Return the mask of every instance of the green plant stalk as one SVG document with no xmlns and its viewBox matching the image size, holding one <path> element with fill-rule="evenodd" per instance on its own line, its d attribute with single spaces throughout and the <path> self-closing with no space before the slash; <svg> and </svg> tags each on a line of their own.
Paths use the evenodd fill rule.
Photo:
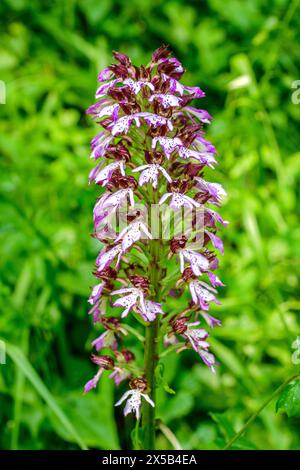
<svg viewBox="0 0 300 470">
<path fill-rule="evenodd" d="M 152 400 L 155 402 L 155 390 L 156 386 L 155 379 L 155 370 L 159 359 L 158 354 L 158 347 L 159 317 L 146 326 L 145 341 L 144 364 L 144 372 L 149 388 L 149 394 Z M 161 272 L 159 260 L 161 255 L 161 239 L 156 239 L 150 240 L 149 245 L 150 256 L 149 273 L 150 283 L 153 290 L 153 300 L 158 301 L 160 300 L 160 290 Z M 154 408 L 146 402 L 143 404 L 142 415 L 143 437 L 143 450 L 155 450 L 155 408 Z M 152 200 L 153 204 L 157 204 L 158 198 L 159 196 L 157 191 L 152 190 Z"/>
<path fill-rule="evenodd" d="M 158 426 L 159 429 L 169 442 L 171 443 L 175 450 L 182 450 L 182 448 L 180 444 L 175 435 L 168 426 L 167 426 L 161 421 L 159 421 Z"/>
<path fill-rule="evenodd" d="M 20 424 L 22 419 L 22 415 L 23 395 L 26 378 L 22 370 L 16 365 L 16 375 L 14 391 L 14 413 L 13 426 L 11 438 L 11 450 L 18 450 L 18 442 L 19 438 Z M 24 354 L 27 355 L 28 351 L 29 335 L 29 330 L 25 330 L 27 331 L 23 331 L 21 343 Z"/>
<path fill-rule="evenodd" d="M 237 441 L 250 425 L 257 417 L 270 402 L 291 382 L 295 379 L 299 377 L 299 373 L 294 375 L 289 378 L 278 387 L 263 403 L 250 417 L 246 422 L 245 424 L 238 433 L 233 436 L 223 449 L 223 450 L 227 450 Z"/>
<path fill-rule="evenodd" d="M 155 370 L 158 358 L 157 355 L 157 341 L 158 323 L 158 319 L 155 319 L 150 325 L 146 327 L 145 352 L 144 360 L 145 374 L 150 390 L 149 394 L 152 400 L 155 401 L 155 390 L 156 386 L 155 381 Z M 155 450 L 155 408 L 154 408 L 146 402 L 143 405 L 142 419 L 143 427 L 143 450 Z"/>
</svg>

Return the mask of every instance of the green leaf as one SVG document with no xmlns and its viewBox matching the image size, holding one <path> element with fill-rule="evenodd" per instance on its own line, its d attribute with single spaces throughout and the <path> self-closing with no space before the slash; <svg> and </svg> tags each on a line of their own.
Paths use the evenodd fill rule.
<svg viewBox="0 0 300 470">
<path fill-rule="evenodd" d="M 224 413 L 209 413 L 209 414 L 212 418 L 218 425 L 222 433 L 226 438 L 230 438 L 234 436 L 235 432 L 229 421 L 227 417 Z"/>
<path fill-rule="evenodd" d="M 136 420 L 136 422 L 135 426 L 132 430 L 131 433 L 131 437 L 133 445 L 133 449 L 135 450 L 139 450 L 143 447 L 141 447 L 140 430 L 142 433 L 142 429 L 140 429 L 140 424 L 139 420 Z"/>
<path fill-rule="evenodd" d="M 168 393 L 173 395 L 177 393 L 165 382 L 163 385 L 164 390 Z"/>
<path fill-rule="evenodd" d="M 28 380 L 29 380 L 38 393 L 47 404 L 62 426 L 73 438 L 74 442 L 83 450 L 87 450 L 87 446 L 79 433 L 60 406 L 43 382 L 37 373 L 19 348 L 11 344 L 6 342 L 6 348 L 8 356 L 10 357 L 17 367 L 19 367 Z"/>
<path fill-rule="evenodd" d="M 225 413 L 209 413 L 213 420 L 217 423 L 221 433 L 222 433 L 226 440 L 232 438 L 236 433 L 229 420 Z M 246 449 L 252 450 L 257 448 L 254 443 L 243 437 L 240 437 L 237 443 L 235 443 L 234 448 L 242 450 L 248 450 Z M 216 441 L 220 447 L 224 446 L 223 440 Z"/>
<path fill-rule="evenodd" d="M 101 381 L 98 386 L 97 391 L 92 391 L 85 395 L 77 391 L 75 391 L 59 399 L 59 404 L 77 429 L 80 429 L 80 433 L 85 443 L 90 447 L 107 450 L 111 449 L 115 450 L 119 449 L 117 431 L 114 420 L 113 391 L 113 383 L 108 377 L 102 376 Z M 74 442 L 74 436 L 69 429 L 62 427 L 56 417 L 52 415 L 51 419 L 53 426 L 58 434 L 65 440 L 69 442 Z"/>
<path fill-rule="evenodd" d="M 169 397 L 166 402 L 163 409 L 159 409 L 158 415 L 164 422 L 168 423 L 174 419 L 182 418 L 188 415 L 191 410 L 192 410 L 194 403 L 193 397 L 187 392 L 184 391 L 180 391 L 173 396 L 174 397 Z"/>
<path fill-rule="evenodd" d="M 300 380 L 291 383 L 287 385 L 279 397 L 276 404 L 276 411 L 281 409 L 285 411 L 288 417 L 293 418 L 300 418 Z"/>
<path fill-rule="evenodd" d="M 155 372 L 156 383 L 158 387 L 161 386 L 162 386 L 165 391 L 170 394 L 174 395 L 176 392 L 169 386 L 164 377 L 164 373 L 165 369 L 164 365 L 161 361 L 157 366 Z"/>
</svg>

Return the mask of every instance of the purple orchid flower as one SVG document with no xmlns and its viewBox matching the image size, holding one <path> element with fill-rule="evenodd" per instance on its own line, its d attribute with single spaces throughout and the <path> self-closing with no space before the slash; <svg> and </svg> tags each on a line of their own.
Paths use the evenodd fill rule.
<svg viewBox="0 0 300 470">
<path fill-rule="evenodd" d="M 215 367 L 216 363 L 214 355 L 208 351 L 209 343 L 205 340 L 208 336 L 207 330 L 201 329 L 195 329 L 190 326 L 196 326 L 200 322 L 195 322 L 187 325 L 188 327 L 183 335 L 190 343 L 192 347 L 199 355 L 205 364 L 210 368 L 213 373 L 215 373 Z"/>
<path fill-rule="evenodd" d="M 110 180 L 113 174 L 116 170 L 120 170 L 121 174 L 125 176 L 124 163 L 122 160 L 118 160 L 102 168 L 104 161 L 101 162 L 90 174 L 89 178 L 90 182 L 94 180 L 96 184 L 99 184 L 105 187 Z"/>
<path fill-rule="evenodd" d="M 96 260 L 96 264 L 98 268 L 99 271 L 101 271 L 111 264 L 113 260 L 117 257 L 116 267 L 118 267 L 121 259 L 121 257 L 124 251 L 123 250 L 121 244 L 119 244 L 107 250 L 102 250 L 99 254 Z"/>
<path fill-rule="evenodd" d="M 203 176 L 207 167 L 214 169 L 218 162 L 217 150 L 205 137 L 204 127 L 213 120 L 207 111 L 193 107 L 192 101 L 205 95 L 201 88 L 180 83 L 184 68 L 179 60 L 171 55 L 167 47 L 163 45 L 154 52 L 147 66 L 135 66 L 125 53 L 112 52 L 116 62 L 99 73 L 96 101 L 87 111 L 102 129 L 91 143 L 91 157 L 96 162 L 88 180 L 102 187 L 94 208 L 94 238 L 104 245 L 97 257 L 95 275 L 98 280 L 88 299 L 94 322 L 102 325 L 105 330 L 93 340 L 92 345 L 97 351 L 109 349 L 113 356 L 92 356 L 92 362 L 98 366 L 96 374 L 85 386 L 85 392 L 96 387 L 104 371 L 110 371 L 110 377 L 116 385 L 128 380 L 130 388 L 115 405 L 118 406 L 125 401 L 124 415 L 131 413 L 140 419 L 142 399 L 154 408 L 151 392 L 156 388 L 146 360 L 143 372 L 137 363 L 128 364 L 135 356 L 126 348 L 127 336 L 135 329 L 126 324 L 129 313 L 134 312 L 131 322 L 139 315 L 141 324 L 155 332 L 155 341 L 161 340 L 156 331 L 164 324 L 168 329 L 162 333 L 165 348 L 174 347 L 178 352 L 182 349 L 193 349 L 214 373 L 216 361 L 209 349 L 208 332 L 199 326 L 199 317 L 210 329 L 222 323 L 207 312 L 214 302 L 218 304 L 216 287 L 225 285 L 214 272 L 218 267 L 217 251 L 225 252 L 220 235 L 220 225 L 226 226 L 228 222 L 210 207 L 219 207 L 227 194 L 219 183 L 207 182 Z M 157 245 L 144 213 L 139 208 L 140 203 L 161 205 L 167 203 L 174 212 L 174 237 L 169 241 L 170 249 L 168 256 L 179 256 L 181 275 L 174 285 L 160 292 L 165 274 L 165 243 Z M 177 296 L 190 291 L 189 307 L 181 314 L 175 312 L 167 325 L 164 321 L 172 311 L 172 305 L 168 305 L 168 298 Z M 177 216 L 182 212 L 191 214 L 191 225 L 183 235 Z M 155 365 L 157 352 L 145 334 L 145 350 Z M 159 214 L 159 227 L 163 226 L 164 214 Z M 121 313 L 117 309 L 110 317 L 106 313 L 121 306 Z M 203 234 L 203 243 L 198 245 L 199 233 Z M 124 216 L 127 205 L 132 209 Z M 166 219 L 171 211 L 166 210 Z M 197 217 L 201 210 L 201 221 Z M 168 232 L 164 228 L 163 237 Z"/>
<path fill-rule="evenodd" d="M 149 182 L 151 182 L 153 187 L 157 189 L 158 181 L 158 177 L 160 172 L 161 172 L 168 182 L 172 182 L 172 179 L 164 168 L 158 164 L 146 164 L 148 165 L 143 165 L 135 168 L 132 172 L 137 172 L 142 171 L 142 172 L 139 178 L 139 186 L 143 186 L 145 184 Z"/>
<path fill-rule="evenodd" d="M 154 137 L 152 141 L 152 149 L 156 148 L 157 143 L 159 143 L 163 150 L 167 158 L 169 159 L 171 153 L 176 149 L 183 145 L 181 140 L 177 137 L 173 138 L 165 137 Z"/>
<path fill-rule="evenodd" d="M 164 312 L 162 311 L 161 304 L 150 300 L 145 300 L 144 303 L 144 309 L 139 309 L 139 312 L 144 320 L 150 322 L 155 320 L 158 313 L 159 314 L 163 314 Z"/>
<path fill-rule="evenodd" d="M 106 356 L 100 356 L 92 355 L 91 357 L 91 361 L 99 366 L 98 372 L 96 374 L 92 379 L 87 382 L 84 388 L 84 392 L 86 393 L 90 391 L 91 389 L 96 388 L 97 385 L 100 379 L 102 374 L 105 370 L 109 370 L 113 368 L 114 367 L 114 363 L 113 359 L 109 356 L 105 355 Z"/>
<path fill-rule="evenodd" d="M 184 261 L 186 260 L 190 262 L 190 265 L 194 275 L 199 276 L 208 271 L 209 267 L 209 262 L 205 256 L 200 253 L 197 252 L 190 249 L 182 248 L 184 249 L 179 250 L 180 265 L 180 269 L 182 273 L 184 270 Z"/>
<path fill-rule="evenodd" d="M 167 199 L 171 197 L 170 207 L 175 210 L 176 210 L 184 206 L 188 207 L 192 209 L 194 207 L 200 207 L 200 204 L 197 202 L 192 198 L 183 194 L 176 192 L 169 192 L 164 194 L 161 198 L 158 205 L 162 205 Z"/>
<path fill-rule="evenodd" d="M 128 390 L 115 405 L 115 406 L 119 406 L 120 405 L 126 400 L 127 400 L 124 410 L 124 416 L 126 416 L 130 413 L 132 412 L 135 414 L 137 421 L 140 417 L 140 410 L 142 399 L 143 397 L 153 408 L 155 405 L 154 403 L 147 394 L 143 393 L 136 389 L 132 389 L 134 390 Z"/>
<path fill-rule="evenodd" d="M 127 251 L 132 245 L 143 237 L 143 234 L 150 239 L 152 239 L 152 236 L 147 227 L 142 221 L 136 221 L 124 228 L 119 235 L 116 240 L 116 242 L 122 240 L 121 244 L 123 252 Z"/>
<path fill-rule="evenodd" d="M 92 151 L 90 157 L 96 160 L 104 155 L 110 143 L 113 139 L 113 136 L 105 130 L 101 132 L 91 140 L 91 149 Z"/>
<path fill-rule="evenodd" d="M 201 191 L 209 194 L 210 197 L 208 202 L 218 205 L 222 202 L 227 195 L 227 194 L 223 187 L 218 183 L 212 183 L 206 182 L 203 178 L 197 177 L 194 179 L 198 182 L 198 186 Z"/>
<path fill-rule="evenodd" d="M 149 102 L 153 102 L 154 100 L 158 100 L 160 104 L 161 104 L 163 108 L 175 107 L 180 106 L 181 102 L 182 102 L 181 98 L 177 97 L 176 95 L 168 94 L 161 94 L 157 93 L 150 96 L 149 101 Z"/>
<path fill-rule="evenodd" d="M 217 291 L 204 282 L 197 280 L 192 280 L 189 284 L 189 288 L 192 296 L 193 302 L 200 305 L 201 309 L 205 311 L 209 309 L 209 303 L 214 302 L 220 305 L 220 303 L 212 293 L 217 293 Z"/>
<path fill-rule="evenodd" d="M 118 299 L 114 302 L 113 306 L 125 307 L 125 309 L 121 315 L 122 318 L 126 317 L 130 311 L 135 307 L 140 308 L 146 316 L 146 308 L 145 304 L 144 291 L 140 288 L 133 287 L 131 288 L 122 288 L 118 290 L 113 291 L 110 295 L 128 294 Z"/>
<path fill-rule="evenodd" d="M 135 93 L 133 94 L 138 94 L 143 87 L 147 86 L 152 92 L 154 91 L 154 87 L 152 83 L 148 81 L 138 80 L 136 80 L 136 81 L 130 78 L 128 78 L 123 81 L 123 83 L 126 85 Z"/>
<path fill-rule="evenodd" d="M 213 287 L 222 286 L 226 286 L 222 282 L 218 277 L 218 276 L 211 272 L 208 272 L 208 276 L 211 283 Z"/>
<path fill-rule="evenodd" d="M 102 282 L 93 287 L 92 292 L 88 300 L 88 301 L 91 305 L 95 305 L 99 300 L 101 296 L 105 284 L 106 283 Z"/>
</svg>

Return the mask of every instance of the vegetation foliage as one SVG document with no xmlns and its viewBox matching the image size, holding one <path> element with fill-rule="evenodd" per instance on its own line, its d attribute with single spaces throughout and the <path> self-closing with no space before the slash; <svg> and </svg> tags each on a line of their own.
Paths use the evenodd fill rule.
<svg viewBox="0 0 300 470">
<path fill-rule="evenodd" d="M 124 418 L 115 407 L 111 380 L 104 377 L 97 391 L 82 396 L 83 385 L 94 372 L 87 358 L 93 333 L 87 313 L 87 299 L 93 280 L 91 273 L 98 244 L 90 237 L 95 188 L 87 186 L 87 176 L 93 164 L 89 160 L 89 143 L 96 130 L 86 117 L 85 110 L 93 100 L 97 72 L 111 62 L 111 49 L 123 51 L 139 63 L 146 62 L 152 50 L 166 42 L 187 68 L 187 84 L 197 84 L 207 92 L 202 105 L 215 117 L 208 134 L 220 154 L 220 167 L 211 174 L 212 180 L 222 182 L 229 195 L 221 215 L 231 223 L 224 234 L 226 251 L 221 263 L 220 276 L 227 286 L 221 293 L 222 307 L 216 307 L 224 328 L 215 329 L 211 345 L 220 362 L 216 376 L 191 353 L 163 357 L 160 365 L 161 385 L 158 398 L 158 415 L 162 424 L 157 435 L 157 448 L 173 448 L 171 430 L 183 449 L 220 449 L 233 438 L 232 449 L 300 449 L 299 421 L 300 395 L 297 377 L 282 392 L 275 408 L 276 398 L 268 400 L 279 386 L 298 372 L 299 366 L 292 363 L 293 345 L 299 331 L 299 256 L 300 236 L 298 204 L 300 172 L 299 131 L 300 104 L 292 104 L 292 83 L 300 78 L 297 64 L 300 54 L 298 0 L 251 1 L 233 0 L 167 0 L 114 0 L 1 0 L 0 78 L 6 84 L 6 104 L 0 104 L 1 275 L 0 292 L 0 338 L 6 341 L 7 365 L 0 365 L 0 447 L 4 449 L 73 449 L 90 447 L 100 449 L 129 448 L 132 418 Z M 266 400 L 267 404 L 238 439 L 233 437 Z M 180 300 L 174 298 L 174 310 L 180 311 Z"/>
</svg>

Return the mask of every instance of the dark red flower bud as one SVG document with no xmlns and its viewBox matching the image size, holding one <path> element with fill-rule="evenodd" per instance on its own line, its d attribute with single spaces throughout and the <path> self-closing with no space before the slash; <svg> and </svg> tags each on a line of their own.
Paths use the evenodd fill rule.
<svg viewBox="0 0 300 470">
<path fill-rule="evenodd" d="M 104 286 L 103 290 L 103 294 L 107 294 L 111 292 L 113 289 L 114 291 L 114 285 L 112 281 L 110 280 L 106 280 Z"/>
<path fill-rule="evenodd" d="M 190 181 L 186 179 L 179 179 L 172 181 L 173 182 L 167 184 L 167 188 L 169 192 L 175 192 L 184 193 L 188 190 L 190 185 Z"/>
<path fill-rule="evenodd" d="M 188 317 L 184 316 L 170 320 L 172 321 L 170 322 L 173 332 L 177 334 L 182 334 L 186 331 L 188 327 L 187 328 L 186 324 L 189 319 Z"/>
<path fill-rule="evenodd" d="M 119 329 L 121 325 L 119 320 L 115 317 L 107 317 L 103 316 L 100 321 L 103 326 L 107 329 L 112 330 L 117 330 Z"/>
<path fill-rule="evenodd" d="M 185 282 L 189 281 L 191 279 L 195 279 L 196 277 L 193 272 L 191 267 L 186 267 L 188 268 L 185 268 L 182 274 L 182 277 Z"/>
<path fill-rule="evenodd" d="M 111 118 L 107 117 L 109 118 L 105 118 L 101 120 L 101 126 L 106 129 L 109 128 L 109 127 L 112 123 L 113 122 Z"/>
<path fill-rule="evenodd" d="M 182 131 L 178 133 L 177 137 L 178 137 L 182 140 L 186 147 L 190 146 L 196 137 L 201 131 L 202 126 L 197 124 L 193 125 L 191 125 L 185 126 L 183 130 Z"/>
<path fill-rule="evenodd" d="M 122 101 L 119 103 L 122 109 L 125 113 L 125 114 L 129 115 L 140 112 L 141 110 L 140 106 L 135 102 L 125 102 Z"/>
<path fill-rule="evenodd" d="M 164 136 L 167 134 L 168 130 L 168 129 L 167 125 L 162 125 L 154 128 L 152 127 L 149 128 L 147 135 L 151 136 L 152 138 L 157 137 Z"/>
<path fill-rule="evenodd" d="M 140 378 L 135 378 L 130 380 L 129 385 L 131 389 L 137 390 L 143 393 L 144 392 L 146 392 L 148 388 L 148 384 L 146 379 L 142 377 Z"/>
<path fill-rule="evenodd" d="M 164 160 L 164 155 L 162 152 L 153 150 L 152 151 L 146 150 L 144 152 L 146 162 L 149 164 L 161 164 Z"/>
<path fill-rule="evenodd" d="M 126 101 L 132 102 L 135 98 L 134 94 L 128 86 L 124 86 L 120 87 L 111 87 L 108 92 L 108 96 L 109 95 L 114 99 L 119 102 Z"/>
<path fill-rule="evenodd" d="M 202 170 L 205 165 L 203 164 L 197 164 L 189 163 L 189 164 L 185 166 L 185 171 L 188 176 L 193 177 L 198 175 L 201 170 Z M 199 200 L 198 202 L 200 202 Z"/>
<path fill-rule="evenodd" d="M 142 80 L 149 81 L 151 78 L 151 69 L 145 67 L 141 65 L 140 67 L 134 66 L 135 72 L 135 79 L 138 80 Z"/>
<path fill-rule="evenodd" d="M 121 64 L 127 67 L 130 67 L 132 63 L 131 62 L 130 58 L 126 55 L 122 53 L 115 51 L 113 51 L 113 55 L 116 60 Z"/>
<path fill-rule="evenodd" d="M 127 148 L 121 143 L 119 143 L 115 145 L 111 145 L 107 150 L 106 153 L 106 157 L 109 158 L 113 158 L 117 160 L 125 160 L 125 162 L 129 161 L 131 157 L 129 152 Z"/>
<path fill-rule="evenodd" d="M 109 68 L 116 76 L 116 77 L 124 79 L 129 77 L 129 72 L 126 66 L 118 64 L 114 64 L 109 67 Z"/>
<path fill-rule="evenodd" d="M 132 213 L 127 215 L 127 221 L 130 223 L 137 219 L 138 218 L 142 215 L 142 212 L 139 210 L 134 210 L 136 211 L 132 211 Z"/>
<path fill-rule="evenodd" d="M 210 264 L 210 267 L 212 270 L 217 269 L 218 265 L 218 260 L 215 253 L 212 251 L 207 249 L 203 249 L 201 253 L 202 255 L 206 257 Z"/>
<path fill-rule="evenodd" d="M 200 192 L 195 195 L 194 199 L 201 204 L 203 204 L 207 202 L 210 198 L 211 196 L 209 192 L 210 191 L 205 191 L 207 192 Z"/>
<path fill-rule="evenodd" d="M 129 350 L 125 349 L 121 351 L 121 353 L 124 359 L 127 363 L 132 361 L 136 358 L 135 357 L 134 353 Z"/>
<path fill-rule="evenodd" d="M 184 69 L 181 64 L 177 59 L 173 58 L 165 58 L 158 66 L 158 73 L 163 73 L 177 80 L 179 80 L 183 74 L 184 73 Z"/>
<path fill-rule="evenodd" d="M 181 98 L 181 104 L 183 107 L 186 106 L 192 102 L 195 97 L 193 94 L 189 94 L 191 95 L 183 95 Z"/>
<path fill-rule="evenodd" d="M 149 287 L 149 279 L 145 277 L 141 276 L 129 276 L 129 278 L 131 282 L 135 287 L 144 289 L 148 289 Z"/>
<path fill-rule="evenodd" d="M 163 84 L 165 83 L 162 79 L 160 75 L 155 75 L 151 80 L 152 85 L 155 87 L 156 92 L 160 92 L 162 89 Z"/>
<path fill-rule="evenodd" d="M 129 188 L 136 189 L 137 185 L 137 183 L 134 177 L 130 176 L 123 176 L 118 169 L 113 173 L 113 174 L 110 180 L 107 184 L 106 186 L 110 191 L 114 191 L 116 189 L 125 189 Z"/>
<path fill-rule="evenodd" d="M 102 368 L 106 370 L 111 370 L 114 366 L 114 359 L 107 355 L 98 356 L 93 354 L 91 356 L 91 361 L 96 364 L 100 366 Z"/>
<path fill-rule="evenodd" d="M 113 268 L 109 266 L 100 271 L 95 272 L 95 276 L 101 279 L 105 280 L 109 280 L 116 279 L 117 275 L 117 271 Z"/>
<path fill-rule="evenodd" d="M 188 239 L 184 236 L 180 237 L 182 238 L 173 238 L 170 243 L 170 247 L 172 252 L 175 253 L 177 253 L 178 250 L 184 248 L 186 244 L 187 240 Z"/>
<path fill-rule="evenodd" d="M 168 45 L 164 45 L 164 44 L 158 48 L 153 52 L 152 57 L 152 62 L 157 63 L 160 59 L 169 57 L 171 53 L 168 48 Z"/>
</svg>

